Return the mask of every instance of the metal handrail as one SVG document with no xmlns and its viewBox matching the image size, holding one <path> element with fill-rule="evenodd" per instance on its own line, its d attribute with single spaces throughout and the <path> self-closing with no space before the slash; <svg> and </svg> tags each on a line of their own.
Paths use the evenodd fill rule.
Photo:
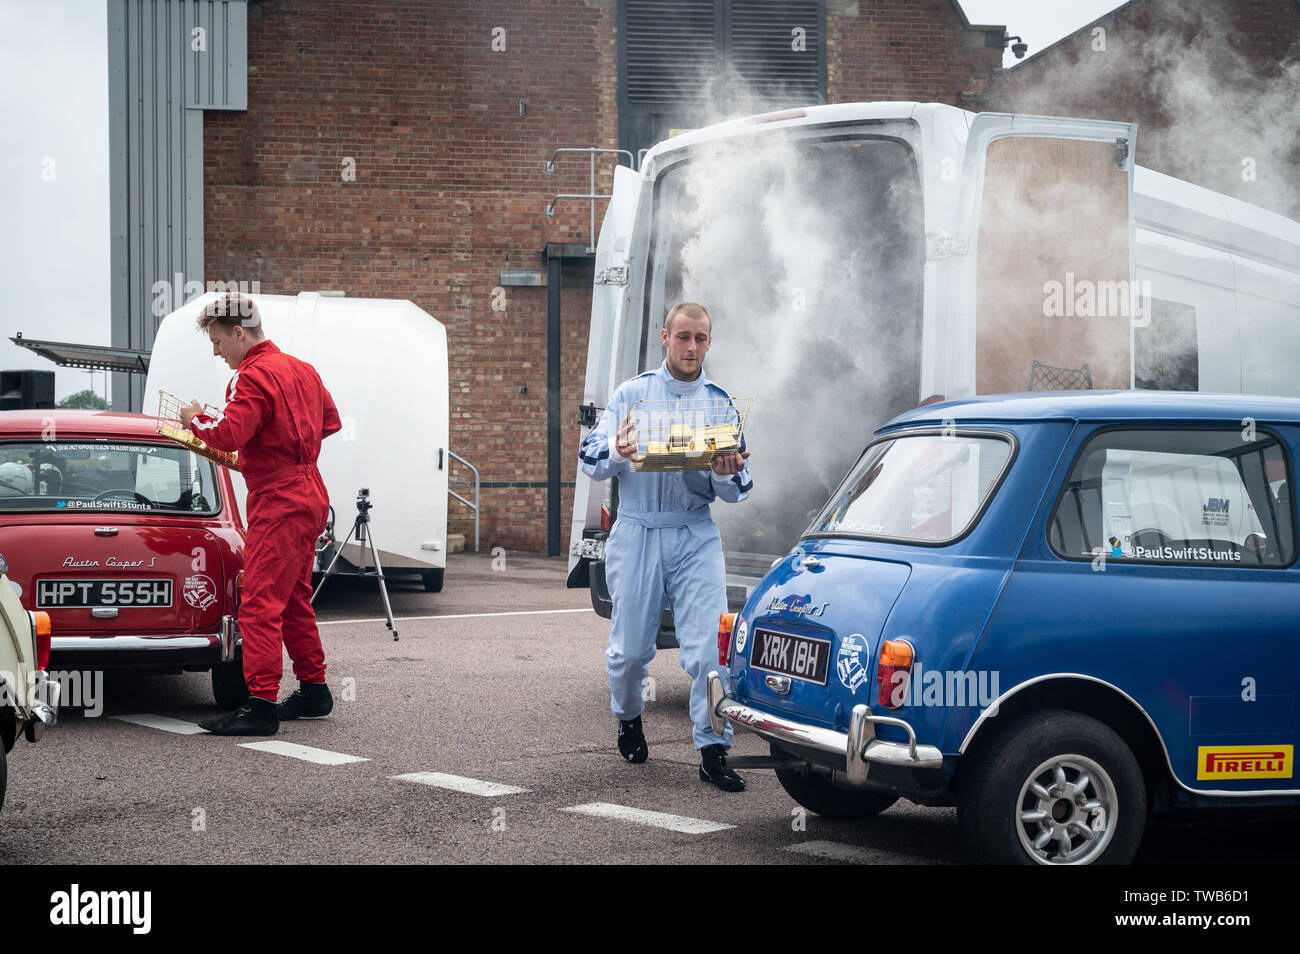
<svg viewBox="0 0 1300 954">
<path fill-rule="evenodd" d="M 587 154 L 589 158 L 589 190 L 587 194 L 556 194 L 546 208 L 546 216 L 553 217 L 556 204 L 560 199 L 585 199 L 589 201 L 590 228 L 589 251 L 594 251 L 596 238 L 595 217 L 595 200 L 611 198 L 611 194 L 595 194 L 595 183 L 596 173 L 595 162 L 597 154 L 611 154 L 627 157 L 629 166 L 635 171 L 637 164 L 631 152 L 624 149 L 563 147 L 555 150 L 550 160 L 546 162 L 545 169 L 548 174 L 555 173 L 556 159 L 563 153 L 576 153 Z"/>
<path fill-rule="evenodd" d="M 480 548 L 479 532 L 480 524 L 480 478 L 478 469 L 454 452 L 448 449 L 448 456 L 464 465 L 472 471 L 474 483 L 474 502 L 472 503 L 464 497 L 448 487 L 449 495 L 474 510 L 474 552 L 479 552 Z"/>
</svg>

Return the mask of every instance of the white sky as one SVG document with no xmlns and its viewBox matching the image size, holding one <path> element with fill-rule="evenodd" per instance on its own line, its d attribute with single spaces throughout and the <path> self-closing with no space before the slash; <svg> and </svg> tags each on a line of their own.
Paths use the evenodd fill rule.
<svg viewBox="0 0 1300 954">
<path fill-rule="evenodd" d="M 110 345 L 108 104 L 107 99 L 107 0 L 0 0 L 0 114 L 4 124 L 4 145 L 0 149 L 0 281 L 4 290 L 0 319 L 0 369 L 31 368 L 56 371 L 56 399 L 91 386 L 92 376 L 83 370 L 63 369 L 8 341 L 21 330 L 25 337 Z M 102 395 L 105 375 L 97 373 L 95 388 Z"/>
<path fill-rule="evenodd" d="M 107 74 L 107 0 L 0 0 L 0 117 L 4 121 L 5 145 L 0 151 L 0 279 L 5 293 L 0 315 L 0 368 L 55 370 L 57 399 L 92 386 L 88 372 L 62 368 L 10 343 L 9 338 L 21 331 L 26 337 L 110 345 L 109 192 Z M 1110 0 L 960 0 L 972 24 L 1006 24 L 1009 33 L 1023 36 L 1031 55 L 1121 4 Z M 96 373 L 94 388 L 103 394 L 104 375 Z M 1016 62 L 1008 49 L 1003 65 Z"/>
</svg>

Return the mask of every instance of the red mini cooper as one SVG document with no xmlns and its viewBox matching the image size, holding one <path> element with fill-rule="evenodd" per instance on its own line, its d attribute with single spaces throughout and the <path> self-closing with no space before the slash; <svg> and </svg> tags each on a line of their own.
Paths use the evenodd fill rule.
<svg viewBox="0 0 1300 954">
<path fill-rule="evenodd" d="M 153 417 L 116 412 L 25 410 L 0 412 L 0 551 L 9 557 L 24 608 L 48 612 L 54 629 L 49 670 L 132 668 L 151 672 L 211 671 L 216 702 L 223 707 L 239 707 L 247 697 L 235 618 L 243 568 L 244 532 L 227 470 L 158 435 Z"/>
</svg>

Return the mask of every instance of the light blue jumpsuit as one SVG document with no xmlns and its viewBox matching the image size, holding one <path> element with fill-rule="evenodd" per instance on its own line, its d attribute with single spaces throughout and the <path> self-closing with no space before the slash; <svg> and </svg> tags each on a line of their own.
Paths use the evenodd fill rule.
<svg viewBox="0 0 1300 954">
<path fill-rule="evenodd" d="M 680 663 L 692 679 L 690 706 L 695 748 L 731 743 L 731 725 L 721 737 L 712 731 L 708 714 L 706 681 L 709 670 L 717 669 L 717 636 L 719 615 L 727 611 L 724 560 L 719 530 L 711 519 L 709 505 L 715 498 L 734 503 L 744 500 L 752 489 L 748 466 L 736 475 L 719 477 L 710 471 L 634 472 L 615 448 L 619 426 L 638 400 L 657 401 L 730 399 L 729 395 L 702 374 L 693 382 L 675 380 L 665 364 L 619 386 L 598 422 L 582 442 L 579 455 L 583 471 L 597 481 L 619 476 L 618 513 L 605 550 L 606 576 L 613 601 L 612 628 L 606 657 L 613 715 L 620 720 L 633 720 L 644 709 L 643 688 L 666 600 L 671 607 L 680 650 Z"/>
</svg>

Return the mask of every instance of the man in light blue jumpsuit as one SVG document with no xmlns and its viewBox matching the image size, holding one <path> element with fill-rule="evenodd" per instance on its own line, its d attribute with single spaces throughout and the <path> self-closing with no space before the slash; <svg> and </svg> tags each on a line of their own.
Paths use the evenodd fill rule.
<svg viewBox="0 0 1300 954">
<path fill-rule="evenodd" d="M 690 706 L 695 747 L 701 752 L 700 778 L 728 791 L 743 791 L 744 781 L 724 764 L 732 733 L 728 724 L 722 736 L 712 731 L 707 705 L 706 674 L 717 665 L 717 633 L 720 614 L 727 611 L 724 562 L 720 534 L 710 515 L 709 504 L 716 498 L 733 503 L 745 500 L 752 488 L 743 436 L 738 453 L 716 459 L 708 471 L 635 472 L 625 459 L 638 448 L 630 411 L 637 401 L 729 400 L 729 394 L 706 378 L 701 365 L 711 342 L 711 319 L 701 304 L 681 303 L 669 312 L 660 336 L 667 352 L 663 365 L 622 384 L 609 401 L 601 419 L 582 442 L 579 455 L 583 471 L 596 480 L 619 477 L 618 515 L 605 549 L 606 576 L 613 602 L 611 637 L 606 655 L 612 713 L 620 721 L 619 750 L 629 762 L 644 762 L 649 755 L 641 725 L 645 684 L 665 601 L 671 606 L 680 650 L 680 663 L 692 679 Z"/>
</svg>

